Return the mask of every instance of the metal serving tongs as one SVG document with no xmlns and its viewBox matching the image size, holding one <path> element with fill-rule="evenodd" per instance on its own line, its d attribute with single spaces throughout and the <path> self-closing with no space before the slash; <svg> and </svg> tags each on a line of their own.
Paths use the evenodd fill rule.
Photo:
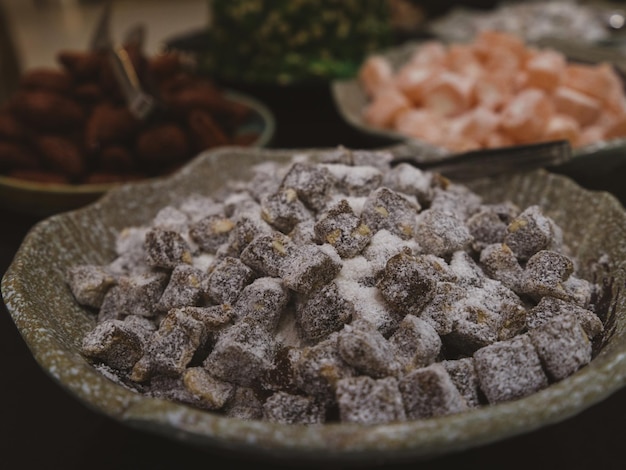
<svg viewBox="0 0 626 470">
<path fill-rule="evenodd" d="M 109 0 L 105 3 L 90 44 L 91 50 L 104 52 L 107 56 L 111 65 L 118 84 L 125 98 L 128 108 L 135 117 L 140 120 L 147 120 L 163 106 L 157 98 L 143 89 L 136 70 L 128 53 L 124 47 L 114 47 L 110 31 L 110 21 L 113 1 Z M 145 32 L 144 28 L 140 25 L 133 28 L 127 35 L 127 41 L 135 41 L 138 45 L 142 45 Z"/>
<path fill-rule="evenodd" d="M 572 158 L 572 149 L 568 140 L 558 140 L 539 143 L 489 149 L 482 149 L 454 154 L 443 154 L 433 155 L 407 144 L 400 145 L 391 149 L 394 156 L 392 164 L 407 163 L 424 170 L 434 171 L 457 181 L 464 181 L 506 173 L 521 172 L 563 164 Z"/>
</svg>

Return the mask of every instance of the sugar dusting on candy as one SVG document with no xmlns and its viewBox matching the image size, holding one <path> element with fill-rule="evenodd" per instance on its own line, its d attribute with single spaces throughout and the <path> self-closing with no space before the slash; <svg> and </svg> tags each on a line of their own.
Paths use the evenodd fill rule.
<svg viewBox="0 0 626 470">
<path fill-rule="evenodd" d="M 108 265 L 72 265 L 65 278 L 76 300 L 94 312 L 97 326 L 85 335 L 82 353 L 100 370 L 131 390 L 239 418 L 305 424 L 340 421 L 368 424 L 432 418 L 527 396 L 573 374 L 592 359 L 591 343 L 604 329 L 591 301 L 599 287 L 577 274 L 577 260 L 570 257 L 559 227 L 538 206 L 518 207 L 507 201 L 488 205 L 466 187 L 429 172 L 406 166 L 390 167 L 388 153 L 335 149 L 317 163 L 303 153 L 285 165 L 267 162 L 254 166 L 252 180 L 231 182 L 212 195 L 193 194 L 176 205 L 165 206 L 145 225 L 124 228 L 117 236 L 115 256 Z"/>
</svg>

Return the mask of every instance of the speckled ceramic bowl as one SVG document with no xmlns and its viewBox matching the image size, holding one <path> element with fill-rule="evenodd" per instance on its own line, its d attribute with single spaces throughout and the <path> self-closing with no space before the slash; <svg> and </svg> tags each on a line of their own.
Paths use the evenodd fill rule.
<svg viewBox="0 0 626 470">
<path fill-rule="evenodd" d="M 415 460 L 478 446 L 531 431 L 566 419 L 602 400 L 626 384 L 626 292 L 623 288 L 626 278 L 626 214 L 617 200 L 607 193 L 583 190 L 569 179 L 542 171 L 474 183 L 472 187 L 488 201 L 510 200 L 522 206 L 538 203 L 564 230 L 564 237 L 581 263 L 582 276 L 602 281 L 607 287 L 607 314 L 603 316 L 605 332 L 600 351 L 589 365 L 562 381 L 526 398 L 439 418 L 383 425 L 330 424 L 324 425 L 285 425 L 234 419 L 167 401 L 144 397 L 110 381 L 90 365 L 80 354 L 79 347 L 84 334 L 94 326 L 94 317 L 77 305 L 63 279 L 64 268 L 77 263 L 104 264 L 112 259 L 115 233 L 128 225 L 148 222 L 165 204 L 178 202 L 193 192 L 212 192 L 230 178 L 246 178 L 249 166 L 265 159 L 286 161 L 294 152 L 259 149 L 227 148 L 202 154 L 177 174 L 164 179 L 122 186 L 111 191 L 98 201 L 78 210 L 53 216 L 38 223 L 27 236 L 2 281 L 3 298 L 14 321 L 37 361 L 47 373 L 85 405 L 127 425 L 212 450 L 234 451 L 238 454 L 307 463 L 356 464 Z M 592 271 L 591 267 L 601 256 L 609 260 L 605 272 Z"/>
</svg>

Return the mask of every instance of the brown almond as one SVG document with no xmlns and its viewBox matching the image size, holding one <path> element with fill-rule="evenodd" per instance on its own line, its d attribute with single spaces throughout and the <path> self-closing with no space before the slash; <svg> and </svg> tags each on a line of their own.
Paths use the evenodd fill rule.
<svg viewBox="0 0 626 470">
<path fill-rule="evenodd" d="M 37 146 L 45 163 L 51 168 L 58 171 L 72 179 L 78 178 L 84 174 L 86 170 L 85 160 L 82 155 L 79 149 L 73 142 L 66 138 L 54 135 L 41 136 L 37 140 Z"/>
<path fill-rule="evenodd" d="M 39 130 L 46 131 L 60 131 L 70 129 L 80 125 L 84 117 L 83 111 L 79 104 L 72 100 L 61 95 L 47 91 L 20 91 L 12 99 L 12 107 L 16 115 L 25 123 Z"/>
<path fill-rule="evenodd" d="M 178 125 L 165 123 L 144 131 L 138 136 L 136 148 L 137 152 L 137 156 L 141 162 L 147 165 L 169 165 L 186 158 L 189 153 L 189 143 L 184 131 Z"/>
<path fill-rule="evenodd" d="M 31 69 L 24 72 L 20 79 L 20 86 L 25 89 L 30 90 L 40 90 L 54 92 L 64 94 L 68 93 L 72 89 L 73 83 L 72 77 L 66 71 L 45 67 Z"/>
<path fill-rule="evenodd" d="M 19 141 L 24 140 L 27 134 L 26 130 L 22 124 L 9 112 L 0 113 L 0 138 L 13 141 Z"/>
<path fill-rule="evenodd" d="M 135 133 L 139 126 L 139 122 L 125 106 L 118 106 L 108 103 L 104 103 L 95 107 L 89 117 L 85 126 L 85 143 L 86 149 L 90 152 L 95 151 L 111 143 L 121 143 L 129 140 Z"/>
<path fill-rule="evenodd" d="M 97 79 L 100 73 L 101 63 L 103 59 L 102 55 L 96 52 L 86 51 L 81 51 L 63 50 L 57 53 L 57 60 L 75 79 L 80 81 L 85 80 L 93 80 Z"/>
</svg>

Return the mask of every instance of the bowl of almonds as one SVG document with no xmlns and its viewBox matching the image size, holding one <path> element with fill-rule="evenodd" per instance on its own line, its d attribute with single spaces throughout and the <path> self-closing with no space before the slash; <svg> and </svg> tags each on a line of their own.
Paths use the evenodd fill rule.
<svg viewBox="0 0 626 470">
<path fill-rule="evenodd" d="M 137 80 L 159 103 L 159 111 L 148 118 L 134 114 L 117 79 L 106 51 L 61 50 L 57 55 L 58 67 L 40 67 L 24 71 L 15 90 L 0 106 L 0 203 L 15 211 L 43 215 L 76 208 L 95 199 L 115 185 L 169 174 L 204 150 L 221 146 L 266 146 L 274 132 L 274 117 L 264 104 L 249 96 L 219 87 L 209 77 L 198 75 L 182 55 L 170 52 L 148 57 L 135 48 L 125 47 L 125 56 L 133 65 Z"/>
</svg>

